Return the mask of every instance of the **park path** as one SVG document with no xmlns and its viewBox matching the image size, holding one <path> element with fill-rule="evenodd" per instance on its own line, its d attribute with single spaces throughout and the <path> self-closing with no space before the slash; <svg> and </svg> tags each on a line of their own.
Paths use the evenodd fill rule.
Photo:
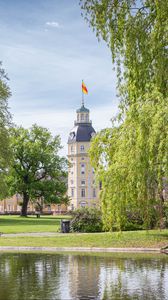
<svg viewBox="0 0 168 300">
<path fill-rule="evenodd" d="M 6 233 L 1 233 L 1 237 L 48 237 L 61 236 L 65 236 L 66 234 L 54 232 L 27 232 L 25 233 L 12 233 L 4 234 Z"/>
</svg>

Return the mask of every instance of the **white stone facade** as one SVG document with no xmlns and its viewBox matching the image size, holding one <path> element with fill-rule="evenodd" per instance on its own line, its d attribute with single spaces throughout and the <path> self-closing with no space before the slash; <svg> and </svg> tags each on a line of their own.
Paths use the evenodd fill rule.
<svg viewBox="0 0 168 300">
<path fill-rule="evenodd" d="M 82 106 L 77 112 L 77 121 L 75 121 L 74 128 L 71 130 L 68 141 L 68 159 L 70 164 L 68 174 L 68 195 L 71 199 L 71 202 L 69 208 L 71 210 L 81 207 L 89 206 L 90 207 L 99 207 L 99 187 L 96 187 L 95 180 L 94 171 L 91 166 L 89 157 L 88 152 L 90 145 L 91 139 L 95 132 L 89 119 L 89 110 Z"/>
</svg>

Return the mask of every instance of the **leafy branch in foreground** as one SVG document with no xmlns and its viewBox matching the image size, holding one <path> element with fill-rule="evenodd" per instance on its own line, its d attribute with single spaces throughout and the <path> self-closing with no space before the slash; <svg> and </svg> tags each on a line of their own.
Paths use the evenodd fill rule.
<svg viewBox="0 0 168 300">
<path fill-rule="evenodd" d="M 7 82 L 8 79 L 6 74 L 3 68 L 2 69 L 2 64 L 0 61 L 0 198 L 3 198 L 7 193 L 7 187 L 5 183 L 5 176 L 10 163 L 11 155 L 9 137 L 9 133 L 8 129 L 10 125 L 11 120 L 11 116 L 9 112 L 8 103 L 8 99 L 11 94 Z"/>
</svg>

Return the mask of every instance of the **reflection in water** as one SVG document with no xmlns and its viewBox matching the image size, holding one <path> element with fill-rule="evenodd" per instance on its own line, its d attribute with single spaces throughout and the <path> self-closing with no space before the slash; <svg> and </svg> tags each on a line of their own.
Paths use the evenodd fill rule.
<svg viewBox="0 0 168 300">
<path fill-rule="evenodd" d="M 54 299 L 61 299 L 65 300 L 74 299 L 94 299 L 135 300 L 144 299 L 151 300 L 160 299 L 164 300 L 168 299 L 168 257 L 164 256 L 149 256 L 133 255 L 126 258 L 121 255 L 117 257 L 113 255 L 109 256 L 96 256 L 47 254 L 0 254 L 0 300 L 41 299 L 41 300 Z"/>
</svg>

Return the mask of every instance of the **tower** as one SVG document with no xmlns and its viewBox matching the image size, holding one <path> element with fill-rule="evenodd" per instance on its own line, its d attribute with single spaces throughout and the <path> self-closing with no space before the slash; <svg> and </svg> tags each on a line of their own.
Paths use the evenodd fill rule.
<svg viewBox="0 0 168 300">
<path fill-rule="evenodd" d="M 77 119 L 74 123 L 74 127 L 70 132 L 68 140 L 68 158 L 70 165 L 68 173 L 68 195 L 71 199 L 70 209 L 72 210 L 77 208 L 86 206 L 93 207 L 98 206 L 99 202 L 98 195 L 98 189 L 95 184 L 94 173 L 94 169 L 91 167 L 88 152 L 90 145 L 91 138 L 95 135 L 95 131 L 90 120 L 89 113 L 89 109 L 85 108 L 83 100 L 81 108 L 76 111 L 77 115 Z"/>
</svg>

